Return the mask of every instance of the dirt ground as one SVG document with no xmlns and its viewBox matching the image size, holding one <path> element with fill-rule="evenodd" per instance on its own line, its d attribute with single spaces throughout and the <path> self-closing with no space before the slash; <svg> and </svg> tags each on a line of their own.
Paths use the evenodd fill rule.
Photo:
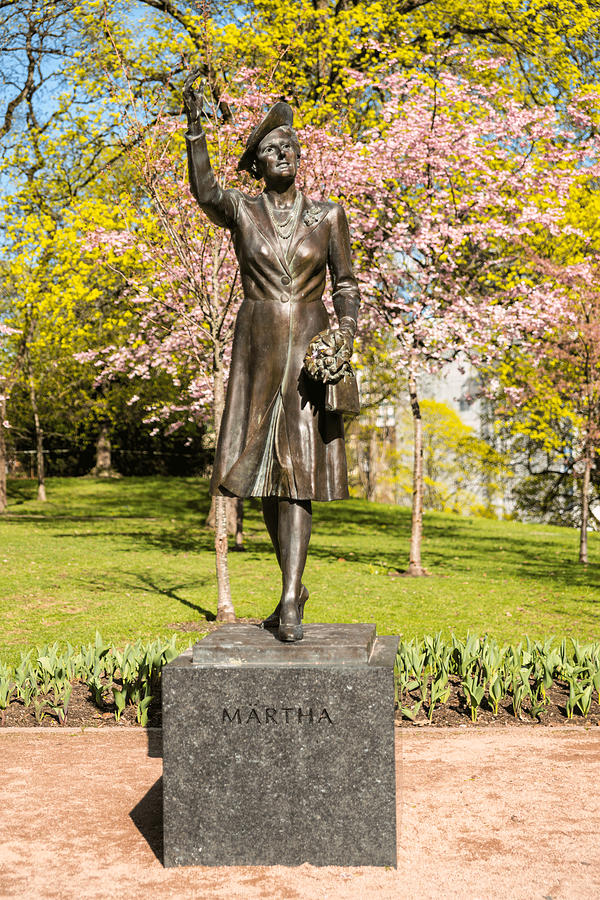
<svg viewBox="0 0 600 900">
<path fill-rule="evenodd" d="M 518 728 L 397 728 L 398 806 L 398 869 L 301 867 L 164 869 L 161 863 L 161 732 L 122 727 L 75 731 L 25 728 L 0 730 L 0 749 L 3 771 L 0 782 L 0 897 L 29 898 L 228 898 L 286 898 L 383 898 L 538 898 L 548 900 L 599 898 L 600 890 L 600 728 L 522 726 Z"/>
</svg>

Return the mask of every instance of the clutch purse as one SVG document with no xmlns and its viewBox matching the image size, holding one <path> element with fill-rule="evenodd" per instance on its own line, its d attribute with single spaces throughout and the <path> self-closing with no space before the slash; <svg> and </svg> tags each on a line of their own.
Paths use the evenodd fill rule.
<svg viewBox="0 0 600 900">
<path fill-rule="evenodd" d="M 350 365 L 340 380 L 334 383 L 330 382 L 326 384 L 325 403 L 325 410 L 339 413 L 349 416 L 355 416 L 359 414 L 360 410 L 360 404 L 358 388 L 356 377 Z"/>
</svg>

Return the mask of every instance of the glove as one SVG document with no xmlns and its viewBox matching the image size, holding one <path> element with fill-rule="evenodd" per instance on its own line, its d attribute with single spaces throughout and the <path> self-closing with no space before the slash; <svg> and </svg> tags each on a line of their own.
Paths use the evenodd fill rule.
<svg viewBox="0 0 600 900">
<path fill-rule="evenodd" d="M 183 98 L 188 124 L 190 131 L 194 125 L 196 131 L 202 133 L 201 117 L 204 101 L 204 81 L 202 82 L 200 91 L 194 90 L 193 85 L 194 81 L 199 77 L 202 71 L 201 67 L 198 67 L 189 74 L 185 81 L 183 91 Z"/>
</svg>

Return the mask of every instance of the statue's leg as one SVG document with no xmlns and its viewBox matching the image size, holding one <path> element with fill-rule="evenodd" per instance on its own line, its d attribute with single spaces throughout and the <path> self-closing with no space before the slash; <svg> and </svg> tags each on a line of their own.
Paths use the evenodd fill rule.
<svg viewBox="0 0 600 900">
<path fill-rule="evenodd" d="M 274 548 L 278 563 L 281 567 L 281 558 L 278 533 L 279 525 L 279 498 L 275 497 L 262 497 L 262 504 L 263 518 Z M 278 628 L 279 624 L 280 603 L 278 603 L 274 611 L 261 623 L 261 627 L 266 628 Z"/>
<path fill-rule="evenodd" d="M 302 504 L 300 510 L 295 512 L 291 511 L 291 515 L 306 519 L 305 511 L 308 511 L 308 528 L 305 539 L 301 534 L 307 529 L 301 524 L 299 530 L 300 539 L 303 546 L 303 557 L 299 577 L 300 581 L 299 606 L 300 619 L 302 619 L 304 607 L 309 595 L 308 591 L 305 586 L 301 584 L 302 573 L 305 565 L 312 520 L 312 511 L 310 501 L 292 501 L 275 497 L 262 497 L 262 504 L 263 517 L 276 554 L 277 560 L 282 572 L 283 591 L 286 591 L 286 579 L 289 584 L 290 576 L 285 576 L 281 562 L 281 554 L 279 530 L 280 526 L 280 509 L 285 519 L 286 514 L 293 505 Z M 261 623 L 261 627 L 268 628 L 279 628 L 281 603 L 279 602 L 273 612 Z M 292 558 L 291 563 L 292 581 L 294 577 L 293 572 L 297 566 Z M 291 526 L 284 523 L 283 528 L 285 532 Z M 290 588 L 293 596 L 294 588 Z"/>
<path fill-rule="evenodd" d="M 264 521 L 266 526 L 274 548 L 278 563 L 280 565 L 280 551 L 278 531 L 279 527 L 279 498 L 275 497 L 262 497 L 262 508 Z"/>
<path fill-rule="evenodd" d="M 312 505 L 310 501 L 299 501 L 280 498 L 278 514 L 278 540 L 280 552 L 279 560 L 282 574 L 282 590 L 280 612 L 279 638 L 288 641 L 300 640 L 302 636 L 302 613 L 308 594 L 301 581 L 306 562 L 312 523 Z"/>
</svg>

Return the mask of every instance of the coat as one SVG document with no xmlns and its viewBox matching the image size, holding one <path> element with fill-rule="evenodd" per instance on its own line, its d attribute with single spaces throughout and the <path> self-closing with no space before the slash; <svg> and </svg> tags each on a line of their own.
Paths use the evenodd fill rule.
<svg viewBox="0 0 600 900">
<path fill-rule="evenodd" d="M 349 315 L 356 321 L 359 302 L 358 287 L 352 271 L 348 225 L 342 207 L 335 203 L 313 201 L 302 195 L 300 215 L 286 251 L 269 217 L 264 194 L 250 197 L 237 190 L 223 190 L 211 170 L 204 134 L 186 134 L 191 188 L 202 209 L 213 222 L 230 230 L 240 268 L 243 296 L 235 324 L 231 365 L 211 484 L 211 492 L 247 498 L 273 496 L 301 500 L 334 500 L 348 497 L 343 416 L 325 410 L 325 387 L 306 373 L 302 362 L 311 339 L 331 325 L 322 299 L 328 268 L 332 284 L 333 305 L 338 319 Z"/>
</svg>

